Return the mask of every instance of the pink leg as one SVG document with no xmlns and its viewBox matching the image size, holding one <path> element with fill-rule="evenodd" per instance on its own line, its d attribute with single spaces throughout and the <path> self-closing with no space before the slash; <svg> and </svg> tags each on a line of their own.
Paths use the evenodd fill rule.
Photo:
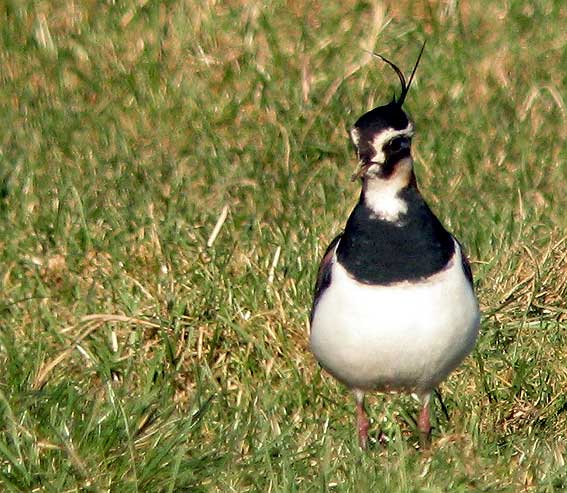
<svg viewBox="0 0 567 493">
<path fill-rule="evenodd" d="M 429 409 L 430 394 L 425 395 L 421 398 L 423 404 L 419 415 L 418 422 L 418 428 L 420 436 L 420 442 L 421 446 L 425 449 L 429 448 L 430 444 L 431 429 Z"/>
<path fill-rule="evenodd" d="M 357 416 L 357 425 L 359 440 L 359 442 L 361 449 L 366 450 L 368 445 L 368 437 L 369 421 L 364 408 L 364 392 L 355 389 L 356 406 Z"/>
</svg>

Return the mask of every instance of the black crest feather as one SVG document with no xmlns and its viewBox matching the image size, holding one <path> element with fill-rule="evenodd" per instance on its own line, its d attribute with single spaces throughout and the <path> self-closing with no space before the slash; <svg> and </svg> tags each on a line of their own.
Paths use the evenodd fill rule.
<svg viewBox="0 0 567 493">
<path fill-rule="evenodd" d="M 400 69 L 391 61 L 386 58 L 382 55 L 374 52 L 371 52 L 372 55 L 379 58 L 390 66 L 397 74 L 401 84 L 402 90 L 400 95 L 397 101 L 394 96 L 394 102 L 401 108 L 409 91 L 411 84 L 418 66 L 424 50 L 426 42 L 424 41 L 417 59 L 409 79 L 407 83 L 404 75 Z"/>
</svg>

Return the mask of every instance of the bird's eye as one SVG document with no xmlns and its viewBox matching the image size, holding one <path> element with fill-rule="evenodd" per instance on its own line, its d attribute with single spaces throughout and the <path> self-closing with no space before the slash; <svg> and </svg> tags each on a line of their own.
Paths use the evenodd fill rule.
<svg viewBox="0 0 567 493">
<path fill-rule="evenodd" d="M 405 148 L 408 148 L 410 144 L 410 140 L 408 137 L 400 136 L 402 137 L 397 137 L 391 140 L 387 145 L 387 150 L 392 153 L 398 152 L 399 151 Z"/>
</svg>

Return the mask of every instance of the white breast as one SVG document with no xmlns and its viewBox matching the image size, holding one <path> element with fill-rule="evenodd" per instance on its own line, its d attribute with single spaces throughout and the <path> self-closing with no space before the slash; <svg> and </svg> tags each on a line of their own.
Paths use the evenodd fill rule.
<svg viewBox="0 0 567 493">
<path fill-rule="evenodd" d="M 415 285 L 404 282 L 386 286 L 372 286 L 356 282 L 336 260 L 332 268 L 332 281 L 316 305 L 311 327 L 311 349 L 322 366 L 338 379 L 351 388 L 385 390 L 430 391 L 446 378 L 472 349 L 477 336 L 480 317 L 477 300 L 462 268 L 460 248 L 455 241 L 455 254 L 446 269 Z"/>
</svg>

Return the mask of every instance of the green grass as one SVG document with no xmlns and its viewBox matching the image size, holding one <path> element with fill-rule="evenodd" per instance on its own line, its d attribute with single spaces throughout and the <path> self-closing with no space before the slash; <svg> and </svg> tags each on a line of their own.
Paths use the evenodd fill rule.
<svg viewBox="0 0 567 493">
<path fill-rule="evenodd" d="M 465 491 L 546 492 L 567 490 L 567 237 L 566 8 L 560 0 L 493 2 L 339 2 L 333 4 L 168 1 L 80 2 L 9 0 L 0 4 L 0 490 L 13 492 L 352 491 Z M 349 181 L 356 163 L 345 131 L 364 111 L 390 100 L 397 78 L 385 65 L 369 58 L 361 48 L 378 50 L 409 72 L 424 38 L 428 44 L 406 105 L 418 127 L 414 145 L 419 186 L 435 211 L 466 246 L 471 257 L 483 313 L 482 332 L 475 353 L 441 386 L 450 421 L 435 400 L 435 432 L 431 453 L 418 453 L 414 421 L 417 406 L 409 396 L 371 397 L 372 434 L 382 429 L 390 442 L 363 455 L 357 448 L 352 396 L 318 368 L 307 347 L 308 315 L 317 263 L 328 241 L 340 230 L 357 197 L 358 185 Z M 225 205 L 229 213 L 212 246 L 206 244 Z"/>
</svg>

